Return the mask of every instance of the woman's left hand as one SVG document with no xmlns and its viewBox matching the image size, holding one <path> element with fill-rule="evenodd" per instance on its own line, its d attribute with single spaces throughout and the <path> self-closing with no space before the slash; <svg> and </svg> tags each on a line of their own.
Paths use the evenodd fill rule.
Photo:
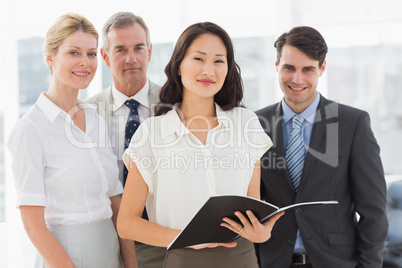
<svg viewBox="0 0 402 268">
<path fill-rule="evenodd" d="M 279 213 L 273 216 L 267 221 L 265 223 L 261 224 L 255 215 L 249 210 L 246 211 L 248 218 L 251 220 L 249 221 L 245 215 L 238 211 L 235 212 L 235 215 L 240 219 L 241 223 L 239 223 L 229 218 L 224 217 L 221 226 L 225 227 L 234 232 L 239 234 L 242 237 L 247 239 L 252 242 L 257 243 L 262 243 L 267 241 L 271 236 L 271 232 L 275 223 L 284 213 L 284 212 Z"/>
</svg>

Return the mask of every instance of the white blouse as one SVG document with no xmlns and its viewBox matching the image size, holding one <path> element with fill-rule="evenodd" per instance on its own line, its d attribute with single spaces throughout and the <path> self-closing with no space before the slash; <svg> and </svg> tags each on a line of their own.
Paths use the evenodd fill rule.
<svg viewBox="0 0 402 268">
<path fill-rule="evenodd" d="M 45 220 L 47 225 L 74 224 L 88 223 L 110 218 L 112 214 L 110 197 L 122 193 L 123 188 L 118 179 L 117 159 L 110 148 L 106 122 L 96 113 L 96 107 L 86 103 L 79 103 L 79 107 L 85 111 L 85 133 L 74 124 L 70 116 L 58 107 L 43 94 L 41 94 L 35 105 L 17 122 L 12 131 L 8 142 L 8 146 L 12 156 L 12 166 L 17 194 L 17 205 L 45 206 Z"/>
<path fill-rule="evenodd" d="M 208 132 L 205 146 L 184 126 L 177 113 L 177 104 L 174 109 L 161 116 L 148 118 L 136 131 L 123 157 L 124 163 L 129 166 L 130 158 L 134 161 L 148 187 L 149 192 L 146 203 L 148 215 L 151 221 L 163 226 L 179 229 L 183 229 L 207 200 L 211 196 L 228 194 L 247 195 L 248 188 L 254 169 L 254 165 L 267 150 L 272 146 L 272 142 L 268 135 L 264 132 L 257 117 L 252 111 L 242 108 L 235 108 L 229 111 L 223 111 L 219 106 L 215 105 L 219 125 Z"/>
</svg>

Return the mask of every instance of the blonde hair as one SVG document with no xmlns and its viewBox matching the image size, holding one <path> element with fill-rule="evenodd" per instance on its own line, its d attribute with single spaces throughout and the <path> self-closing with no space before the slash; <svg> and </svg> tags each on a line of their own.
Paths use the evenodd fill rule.
<svg viewBox="0 0 402 268">
<path fill-rule="evenodd" d="M 75 13 L 67 13 L 67 14 L 60 16 L 47 32 L 46 37 L 44 43 L 44 56 L 46 62 L 46 58 L 49 54 L 56 55 L 60 46 L 69 35 L 76 32 L 80 30 L 84 32 L 84 33 L 88 33 L 94 36 L 98 42 L 99 35 L 95 28 L 93 24 L 83 16 Z M 52 74 L 52 68 L 49 67 L 51 76 Z"/>
</svg>

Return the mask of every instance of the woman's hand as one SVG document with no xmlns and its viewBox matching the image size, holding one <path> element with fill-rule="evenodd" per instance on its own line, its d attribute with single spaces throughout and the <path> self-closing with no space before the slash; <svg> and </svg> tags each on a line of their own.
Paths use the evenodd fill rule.
<svg viewBox="0 0 402 268">
<path fill-rule="evenodd" d="M 209 248 L 214 248 L 220 246 L 231 248 L 235 247 L 237 244 L 236 242 L 232 242 L 230 243 L 208 243 L 200 244 L 187 247 L 189 248 L 196 249 L 196 250 L 200 249 Z"/>
<path fill-rule="evenodd" d="M 255 215 L 249 210 L 246 211 L 248 218 L 251 220 L 249 221 L 245 215 L 238 211 L 235 212 L 235 215 L 240 219 L 241 223 L 239 223 L 227 217 L 223 218 L 224 223 L 222 221 L 221 226 L 225 227 L 234 232 L 239 234 L 242 237 L 247 239 L 252 242 L 257 243 L 262 243 L 267 241 L 271 236 L 271 232 L 275 223 L 284 213 L 284 212 L 279 213 L 273 216 L 267 221 L 265 223 L 261 224 Z"/>
<path fill-rule="evenodd" d="M 49 230 L 46 225 L 44 217 L 45 213 L 45 207 L 39 206 L 19 206 L 20 210 L 21 216 L 26 232 L 32 243 L 36 248 L 44 260 L 48 267 L 72 268 L 76 267 L 68 255 L 66 251 L 60 243 L 56 238 Z"/>
</svg>

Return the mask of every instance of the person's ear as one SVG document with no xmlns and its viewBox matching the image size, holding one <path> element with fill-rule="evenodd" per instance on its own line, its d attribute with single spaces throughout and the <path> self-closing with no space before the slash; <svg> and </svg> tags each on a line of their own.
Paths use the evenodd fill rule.
<svg viewBox="0 0 402 268">
<path fill-rule="evenodd" d="M 108 55 L 105 49 L 102 47 L 100 50 L 101 55 L 104 62 L 107 67 L 110 67 L 110 63 Z"/>
<path fill-rule="evenodd" d="M 152 45 L 151 43 L 148 49 L 148 62 L 150 62 L 152 54 Z"/>
<path fill-rule="evenodd" d="M 326 68 L 326 61 L 325 59 L 322 65 L 321 64 L 320 72 L 320 76 L 323 74 Z"/>
<path fill-rule="evenodd" d="M 54 65 L 54 60 L 52 54 L 48 52 L 45 52 L 45 59 L 46 63 L 49 67 L 53 67 Z"/>
</svg>

